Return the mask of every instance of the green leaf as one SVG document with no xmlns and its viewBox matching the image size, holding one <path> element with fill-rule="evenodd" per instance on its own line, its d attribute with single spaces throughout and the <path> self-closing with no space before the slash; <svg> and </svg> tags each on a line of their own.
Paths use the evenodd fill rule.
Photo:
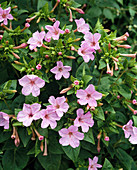
<svg viewBox="0 0 137 170">
<path fill-rule="evenodd" d="M 100 8 L 96 6 L 95 6 L 91 8 L 90 8 L 87 13 L 88 17 L 91 18 L 99 17 L 102 13 L 102 12 L 101 8 Z"/>
<path fill-rule="evenodd" d="M 119 148 L 117 149 L 116 150 L 116 154 L 117 152 L 116 157 L 118 158 L 121 163 L 122 165 L 123 163 L 123 168 L 125 168 L 125 170 L 137 169 L 137 167 L 132 157 L 126 153 L 123 149 Z"/>
<path fill-rule="evenodd" d="M 117 0 L 117 2 L 119 2 L 122 6 L 123 4 L 123 0 Z"/>
<path fill-rule="evenodd" d="M 105 16 L 107 18 L 112 20 L 113 23 L 114 21 L 114 16 L 110 9 L 105 8 L 103 11 L 103 13 Z"/>
<path fill-rule="evenodd" d="M 106 67 L 106 62 L 102 59 L 100 59 L 99 62 L 99 69 L 104 69 L 102 68 Z"/>
<path fill-rule="evenodd" d="M 91 75 L 91 73 L 88 65 L 84 62 L 78 67 L 78 68 L 76 72 L 76 75 L 77 79 L 82 79 L 84 73 L 86 75 Z"/>
<path fill-rule="evenodd" d="M 49 0 L 38 0 L 37 9 L 39 12 L 39 9 L 43 7 L 48 1 Z"/>
<path fill-rule="evenodd" d="M 82 80 L 84 81 L 85 87 L 93 77 L 89 75 L 84 75 L 82 78 Z"/>
<path fill-rule="evenodd" d="M 35 157 L 41 152 L 40 147 L 40 142 L 38 138 L 36 139 L 35 148 Z"/>
<path fill-rule="evenodd" d="M 50 152 L 47 156 L 43 156 L 41 152 L 38 156 L 38 159 L 40 163 L 45 170 L 59 170 L 61 162 L 61 155 L 57 154 L 58 155 L 54 154 L 50 154 Z"/>
<path fill-rule="evenodd" d="M 104 113 L 101 107 L 98 107 L 97 114 L 96 112 L 96 117 L 102 120 L 105 120 Z"/>
<path fill-rule="evenodd" d="M 121 95 L 127 99 L 130 99 L 131 97 L 131 90 L 130 92 L 129 87 L 124 84 L 123 84 L 119 86 L 118 91 Z"/>
<path fill-rule="evenodd" d="M 38 103 L 39 102 L 39 98 L 37 97 L 32 96 L 32 94 L 31 94 L 25 97 L 25 103 L 28 104 Z"/>
<path fill-rule="evenodd" d="M 134 126 L 136 126 L 137 128 L 137 116 L 133 115 L 132 116 L 132 117 L 134 121 Z"/>
<path fill-rule="evenodd" d="M 136 13 L 135 9 L 134 11 L 133 9 L 133 5 L 132 8 L 130 5 L 129 7 L 129 12 L 132 18 L 133 17 L 134 17 Z"/>
<path fill-rule="evenodd" d="M 18 131 L 20 138 L 24 146 L 25 147 L 26 147 L 31 137 L 31 135 L 28 135 L 27 129 L 25 128 L 19 128 Z"/>
<path fill-rule="evenodd" d="M 2 160 L 3 168 L 6 170 L 21 170 L 27 165 L 29 158 L 26 154 L 26 150 L 22 148 L 21 149 L 7 150 L 4 155 Z"/>
<path fill-rule="evenodd" d="M 47 15 L 49 14 L 48 2 L 42 7 L 42 10 L 46 16 Z"/>
<path fill-rule="evenodd" d="M 93 144 L 95 144 L 95 143 L 94 139 L 93 134 L 91 127 L 88 132 L 84 134 L 84 140 Z"/>
<path fill-rule="evenodd" d="M 105 157 L 105 161 L 103 165 L 102 170 L 113 170 L 113 167 L 109 160 L 106 158 Z"/>
<path fill-rule="evenodd" d="M 76 162 L 77 161 L 80 150 L 80 146 L 75 148 L 73 148 L 70 146 L 62 146 L 63 149 L 66 155 L 74 162 Z"/>
</svg>

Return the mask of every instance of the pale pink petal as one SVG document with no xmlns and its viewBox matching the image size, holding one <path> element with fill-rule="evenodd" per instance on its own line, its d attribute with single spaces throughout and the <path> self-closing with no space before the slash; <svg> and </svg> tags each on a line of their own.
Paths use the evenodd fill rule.
<svg viewBox="0 0 137 170">
<path fill-rule="evenodd" d="M 32 87 L 29 83 L 28 85 L 23 87 L 22 89 L 22 93 L 23 95 L 28 96 L 32 91 Z"/>
<path fill-rule="evenodd" d="M 58 72 L 55 76 L 55 79 L 58 80 L 60 80 L 62 76 L 62 75 L 61 71 L 59 74 Z"/>
<path fill-rule="evenodd" d="M 50 122 L 49 120 L 44 118 L 41 124 L 41 128 L 47 128 L 49 126 Z"/>
<path fill-rule="evenodd" d="M 45 83 L 46 82 L 42 79 L 38 77 L 35 82 L 35 84 L 38 85 L 36 86 L 40 88 L 44 87 Z"/>
<path fill-rule="evenodd" d="M 33 114 L 37 113 L 40 109 L 41 108 L 41 104 L 35 103 L 31 105 L 32 112 Z"/>
<path fill-rule="evenodd" d="M 32 118 L 28 118 L 30 119 L 26 119 L 23 121 L 23 125 L 27 127 L 30 126 L 33 120 Z"/>
<path fill-rule="evenodd" d="M 63 76 L 65 79 L 69 78 L 70 74 L 69 72 L 62 72 Z"/>
<path fill-rule="evenodd" d="M 55 105 L 56 104 L 56 100 L 54 96 L 50 96 L 48 100 L 50 104 Z"/>
<path fill-rule="evenodd" d="M 5 25 L 9 24 L 8 23 L 7 19 L 4 19 L 4 23 L 3 21 L 4 25 Z"/>
<path fill-rule="evenodd" d="M 58 73 L 58 67 L 56 66 L 50 70 L 51 72 L 55 74 Z"/>
<path fill-rule="evenodd" d="M 70 142 L 70 146 L 72 146 L 74 148 L 78 147 L 80 143 L 78 139 L 72 136 L 71 137 L 69 144 Z"/>
<path fill-rule="evenodd" d="M 84 98 L 88 95 L 87 94 L 84 90 L 80 89 L 81 90 L 77 90 L 76 97 L 79 98 Z"/>
<path fill-rule="evenodd" d="M 64 146 L 70 145 L 69 144 L 69 137 L 67 135 L 66 137 L 62 137 L 59 141 L 59 143 L 63 145 Z"/>
<path fill-rule="evenodd" d="M 8 14 L 7 17 L 9 20 L 13 20 L 13 16 L 10 14 Z"/>
<path fill-rule="evenodd" d="M 95 90 L 92 94 L 92 97 L 97 100 L 101 99 L 102 97 L 102 93 L 100 93 L 96 91 Z"/>
<path fill-rule="evenodd" d="M 57 67 L 62 68 L 63 67 L 63 63 L 61 61 L 57 61 Z"/>
<path fill-rule="evenodd" d="M 90 98 L 88 102 L 89 106 L 92 106 L 97 107 L 97 103 L 96 100 L 91 98 L 91 100 Z"/>
<path fill-rule="evenodd" d="M 30 79 L 26 76 L 22 77 L 20 80 L 19 78 L 19 83 L 21 86 L 25 86 L 29 84 L 30 83 Z"/>
<path fill-rule="evenodd" d="M 53 26 L 54 28 L 58 28 L 60 24 L 60 22 L 58 21 L 56 21 Z"/>
<path fill-rule="evenodd" d="M 78 103 L 81 105 L 86 105 L 88 103 L 87 100 L 83 99 L 78 99 Z"/>
<path fill-rule="evenodd" d="M 67 136 L 69 132 L 69 130 L 65 128 L 64 128 L 59 131 L 59 135 L 63 137 Z"/>
<path fill-rule="evenodd" d="M 80 140 L 83 140 L 84 138 L 84 134 L 80 132 L 76 132 L 72 135 L 74 135 L 74 137 Z"/>
<path fill-rule="evenodd" d="M 91 84 L 84 90 L 89 94 L 90 94 L 94 92 L 95 92 L 95 87 Z"/>
<path fill-rule="evenodd" d="M 95 32 L 94 37 L 95 42 L 99 42 L 97 41 L 101 38 L 101 34 L 97 33 L 96 34 Z"/>
<path fill-rule="evenodd" d="M 35 85 L 34 84 L 32 90 L 32 94 L 35 98 L 36 97 L 40 95 L 40 91 L 39 87 L 38 87 Z"/>
</svg>

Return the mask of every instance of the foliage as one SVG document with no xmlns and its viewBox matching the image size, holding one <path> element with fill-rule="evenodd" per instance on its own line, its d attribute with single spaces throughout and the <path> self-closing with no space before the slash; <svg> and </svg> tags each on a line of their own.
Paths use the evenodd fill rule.
<svg viewBox="0 0 137 170">
<path fill-rule="evenodd" d="M 13 20 L 8 20 L 8 25 L 4 25 L 1 20 L 0 35 L 0 105 L 0 126 L 5 126 L 0 128 L 0 169 L 19 170 L 35 169 L 58 170 L 87 170 L 89 165 L 88 159 L 98 157 L 98 163 L 102 165 L 102 170 L 112 169 L 117 170 L 121 168 L 128 170 L 137 169 L 136 161 L 137 163 L 136 145 L 133 144 L 130 139 L 125 138 L 124 130 L 123 126 L 126 125 L 129 120 L 133 120 L 134 127 L 137 127 L 136 105 L 137 95 L 137 79 L 136 44 L 137 14 L 136 0 L 125 1 L 121 0 L 114 1 L 112 0 L 72 0 L 68 1 L 64 0 L 57 2 L 54 0 L 27 0 L 19 1 L 15 0 L 9 1 L 1 0 L 1 8 L 4 9 L 11 7 L 11 13 L 14 18 Z M 65 146 L 61 145 L 61 130 L 66 129 L 74 125 L 80 108 L 83 109 L 84 115 L 89 112 L 90 114 L 90 120 L 94 120 L 94 125 L 90 126 L 87 131 L 83 131 L 84 128 L 78 127 L 78 132 L 84 135 L 77 147 L 73 147 L 71 143 Z M 95 35 L 101 36 L 96 43 L 99 43 L 99 48 L 94 48 L 94 53 L 90 48 L 90 59 L 86 62 L 84 57 L 79 52 L 82 47 L 82 42 L 86 39 L 84 34 L 79 30 L 75 19 L 85 18 L 85 22 L 89 24 L 90 32 Z M 37 107 L 41 106 L 39 116 L 41 111 L 49 107 L 56 115 L 53 120 L 54 129 L 51 124 L 45 128 L 42 127 L 43 116 L 32 120 L 31 125 L 26 125 L 18 116 L 22 114 L 22 110 L 27 107 L 34 113 L 33 106 L 37 103 Z M 21 79 L 27 75 L 34 75 L 45 81 L 44 85 L 38 88 L 41 94 L 34 95 L 34 89 L 30 89 L 32 84 L 31 79 L 27 87 L 31 92 L 27 95 L 22 89 L 26 86 L 21 84 Z M 82 98 L 78 97 L 80 90 L 84 93 L 90 85 L 96 89 L 92 91 L 91 96 L 97 92 L 102 96 L 93 101 L 93 103 L 97 101 L 97 105 L 88 103 L 81 105 Z M 65 111 L 61 111 L 62 117 L 52 108 L 51 96 L 54 96 L 57 104 L 57 98 L 61 97 L 64 102 L 64 107 L 70 107 Z M 60 22 L 60 29 L 65 33 L 60 33 L 58 38 L 48 36 L 48 29 L 44 26 L 53 26 L 56 20 Z M 36 48 L 31 49 L 29 41 L 37 30 L 45 33 L 46 38 L 36 42 Z M 64 73 L 58 80 L 52 68 L 58 67 L 58 61 L 61 61 L 63 65 L 62 69 L 72 68 L 68 72 L 66 78 Z M 8 114 L 9 122 L 9 129 L 3 124 L 3 120 L 7 122 L 2 113 Z M 124 45 L 126 38 L 131 47 L 128 45 L 120 47 Z M 127 34 L 128 29 L 130 36 Z M 94 45 L 90 42 L 92 47 Z"/>
</svg>

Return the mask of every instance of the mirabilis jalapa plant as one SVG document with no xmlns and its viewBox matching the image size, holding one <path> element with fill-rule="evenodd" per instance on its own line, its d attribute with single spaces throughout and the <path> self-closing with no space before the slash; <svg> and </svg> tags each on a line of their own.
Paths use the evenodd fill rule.
<svg viewBox="0 0 137 170">
<path fill-rule="evenodd" d="M 0 111 L 0 125 L 5 129 L 3 133 L 6 137 L 2 140 L 2 165 L 4 168 L 8 167 L 5 163 L 5 158 L 10 150 L 5 151 L 7 146 L 3 142 L 7 140 L 11 142 L 10 135 L 16 145 L 11 146 L 11 151 L 16 149 L 20 151 L 21 148 L 25 147 L 26 161 L 18 169 L 22 169 L 26 166 L 29 160 L 28 155 L 34 155 L 38 157 L 39 163 L 47 170 L 49 161 L 59 165 L 56 166 L 52 165 L 54 169 L 59 169 L 63 167 L 59 162 L 67 162 L 73 160 L 75 168 L 80 169 L 96 170 L 98 168 L 117 168 L 125 167 L 122 162 L 118 153 L 127 156 L 132 163 L 132 168 L 136 167 L 134 161 L 124 150 L 117 146 L 125 143 L 130 149 L 132 145 L 137 143 L 136 93 L 137 66 L 136 59 L 136 54 L 125 54 L 124 50 L 132 47 L 124 43 L 130 35 L 127 32 L 120 37 L 116 37 L 116 31 L 109 34 L 110 30 L 104 29 L 99 20 L 94 28 L 91 32 L 89 24 L 83 18 L 75 19 L 73 25 L 68 25 L 60 26 L 60 21 L 49 18 L 49 13 L 53 13 L 55 9 L 58 5 L 62 5 L 70 11 L 70 21 L 72 22 L 72 18 L 71 9 L 84 14 L 80 9 L 72 7 L 72 3 L 64 1 L 57 1 L 51 12 L 45 13 L 43 18 L 42 13 L 44 9 L 48 10 L 47 3 L 37 14 L 26 19 L 25 25 L 23 29 L 19 27 L 12 29 L 11 20 L 14 20 L 14 11 L 15 7 L 9 7 L 5 4 L 1 4 L 0 13 L 0 19 L 2 32 L 0 48 L 1 52 L 0 57 L 1 63 L 7 63 L 15 73 L 12 79 L 9 78 L 1 84 L 0 100 L 4 106 Z M 36 19 L 36 17 L 40 17 L 36 24 L 40 23 L 40 19 L 47 18 L 54 23 L 45 24 L 38 31 L 30 32 L 31 21 Z M 111 160 L 117 161 L 116 167 Z M 108 155 L 104 155 L 107 148 Z M 15 39 L 16 35 L 18 39 L 18 44 Z M 10 22 L 10 27 L 6 26 Z M 98 156 L 100 164 L 98 164 Z M 133 122 L 134 119 L 134 126 L 132 126 Z"/>
</svg>

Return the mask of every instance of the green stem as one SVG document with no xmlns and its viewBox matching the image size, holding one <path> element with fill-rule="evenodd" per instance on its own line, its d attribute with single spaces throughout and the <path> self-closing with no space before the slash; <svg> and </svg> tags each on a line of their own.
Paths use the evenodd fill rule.
<svg viewBox="0 0 137 170">
<path fill-rule="evenodd" d="M 100 75 L 98 82 L 98 86 L 99 84 L 104 70 L 104 68 L 103 68 Z"/>
<path fill-rule="evenodd" d="M 11 110 L 11 109 L 8 104 L 6 100 L 3 98 L 4 103 L 5 103 L 9 110 Z"/>
</svg>

